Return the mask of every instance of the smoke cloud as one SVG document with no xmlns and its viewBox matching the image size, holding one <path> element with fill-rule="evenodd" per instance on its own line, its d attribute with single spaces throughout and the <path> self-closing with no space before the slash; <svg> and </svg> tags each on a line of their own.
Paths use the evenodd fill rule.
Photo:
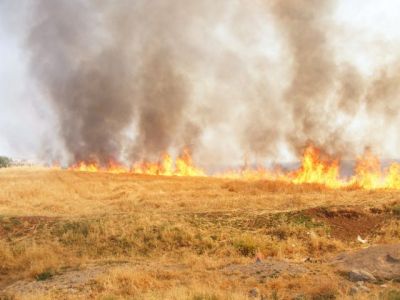
<svg viewBox="0 0 400 300">
<path fill-rule="evenodd" d="M 189 146 L 201 156 L 220 161 L 226 157 L 226 145 L 235 145 L 240 150 L 228 149 L 241 155 L 273 159 L 285 148 L 292 152 L 300 152 L 308 142 L 313 142 L 330 154 L 341 155 L 353 155 L 360 146 L 367 146 L 380 138 L 370 135 L 368 140 L 355 139 L 346 126 L 353 116 L 364 110 L 371 118 L 394 118 L 400 109 L 397 99 L 399 93 L 397 68 L 382 67 L 382 71 L 371 77 L 364 76 L 353 64 L 338 62 L 332 41 L 335 25 L 331 17 L 337 1 L 300 0 L 220 1 L 155 0 L 151 1 L 140 0 L 103 3 L 82 0 L 68 1 L 38 0 L 32 2 L 31 29 L 26 45 L 30 56 L 30 70 L 57 115 L 60 135 L 72 163 L 81 160 L 95 160 L 105 164 L 111 159 L 133 161 L 138 159 L 158 157 L 164 151 Z M 220 155 L 214 154 L 216 147 L 209 144 L 220 144 Z"/>
<path fill-rule="evenodd" d="M 349 120 L 365 108 L 367 113 L 367 118 L 373 121 L 379 119 L 385 123 L 389 123 L 391 118 L 399 112 L 400 106 L 396 100 L 400 91 L 397 84 L 399 77 L 394 68 L 382 67 L 382 70 L 369 78 L 364 76 L 352 64 L 339 62 L 332 43 L 335 25 L 332 18 L 337 1 L 284 0 L 280 1 L 269 2 L 279 29 L 286 39 L 286 49 L 292 59 L 290 86 L 284 91 L 283 100 L 290 112 L 291 120 L 291 127 L 286 133 L 286 139 L 294 151 L 301 152 L 307 143 L 315 143 L 325 151 L 335 156 L 349 155 L 354 156 L 359 147 L 360 141 L 353 133 L 349 135 L 346 131 L 347 122 L 340 122 L 340 119 Z M 382 136 L 376 129 L 368 133 L 368 140 L 361 140 L 362 147 L 377 144 Z"/>
</svg>

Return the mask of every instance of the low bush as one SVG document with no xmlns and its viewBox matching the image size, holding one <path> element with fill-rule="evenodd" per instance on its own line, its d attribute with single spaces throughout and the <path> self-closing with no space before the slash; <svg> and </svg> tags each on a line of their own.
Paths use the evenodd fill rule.
<svg viewBox="0 0 400 300">
<path fill-rule="evenodd" d="M 12 160 L 10 158 L 2 156 L 0 156 L 0 168 L 6 168 L 11 166 Z"/>
</svg>

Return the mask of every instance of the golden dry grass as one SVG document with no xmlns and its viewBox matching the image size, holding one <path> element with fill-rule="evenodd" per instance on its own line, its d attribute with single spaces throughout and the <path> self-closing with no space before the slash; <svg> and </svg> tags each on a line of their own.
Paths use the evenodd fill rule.
<svg viewBox="0 0 400 300">
<path fill-rule="evenodd" d="M 360 211 L 359 222 L 377 222 L 365 237 L 372 243 L 389 243 L 399 240 L 400 225 L 396 213 L 400 191 L 332 190 L 317 185 L 292 185 L 278 182 L 229 180 L 212 178 L 156 177 L 127 174 L 85 173 L 57 170 L 27 168 L 0 170 L 0 289 L 20 280 L 43 281 L 53 278 L 55 288 L 31 291 L 21 288 L 15 297 L 25 299 L 74 299 L 78 298 L 117 299 L 246 299 L 250 289 L 256 287 L 269 298 L 286 299 L 299 295 L 312 299 L 346 298 L 350 284 L 327 267 L 321 266 L 316 274 L 284 275 L 262 282 L 249 278 L 228 277 L 221 271 L 228 265 L 253 263 L 256 256 L 301 262 L 308 258 L 324 260 L 342 251 L 362 247 L 351 234 L 357 234 L 357 226 L 350 224 L 355 230 L 347 235 L 342 230 L 337 233 L 331 220 L 320 218 L 313 209 L 350 209 Z M 83 289 L 71 295 L 70 289 L 57 286 L 57 276 L 76 270 L 85 270 L 94 265 L 103 269 L 85 284 Z M 371 287 L 371 293 L 378 296 L 385 292 L 378 287 Z"/>
</svg>

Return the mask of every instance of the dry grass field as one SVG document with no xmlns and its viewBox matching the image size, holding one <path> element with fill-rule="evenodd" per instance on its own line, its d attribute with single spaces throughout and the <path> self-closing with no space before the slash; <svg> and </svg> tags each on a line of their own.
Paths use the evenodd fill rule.
<svg viewBox="0 0 400 300">
<path fill-rule="evenodd" d="M 315 185 L 295 185 L 277 182 L 200 178 L 164 177 L 124 174 L 90 173 L 46 169 L 16 168 L 0 171 L 0 287 L 2 299 L 253 299 L 400 299 L 400 286 L 397 280 L 355 281 L 331 263 L 337 255 L 377 245 L 398 243 L 400 239 L 400 191 L 381 190 L 341 189 L 334 190 Z M 393 258 L 393 265 L 398 264 L 397 258 Z"/>
</svg>

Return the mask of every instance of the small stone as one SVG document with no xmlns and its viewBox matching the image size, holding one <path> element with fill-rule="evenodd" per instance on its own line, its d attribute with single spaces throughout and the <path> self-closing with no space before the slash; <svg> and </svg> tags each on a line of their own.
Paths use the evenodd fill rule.
<svg viewBox="0 0 400 300">
<path fill-rule="evenodd" d="M 357 237 L 357 241 L 361 243 L 366 244 L 368 241 L 366 239 L 362 239 L 359 234 Z"/>
<path fill-rule="evenodd" d="M 353 270 L 348 273 L 349 279 L 349 280 L 354 282 L 365 281 L 376 281 L 376 278 L 370 273 L 366 271 L 362 270 Z"/>
<path fill-rule="evenodd" d="M 357 292 L 358 294 L 359 289 L 357 287 L 353 286 L 354 287 L 351 287 L 348 293 L 350 296 L 355 295 Z"/>
<path fill-rule="evenodd" d="M 368 287 L 364 286 L 361 286 L 359 287 L 360 291 L 366 292 L 370 292 L 370 289 Z"/>
<path fill-rule="evenodd" d="M 260 292 L 258 288 L 254 288 L 252 289 L 248 292 L 248 296 L 251 298 L 257 298 L 260 294 Z"/>
<path fill-rule="evenodd" d="M 303 261 L 306 263 L 318 263 L 318 260 L 314 258 L 308 257 Z"/>
<path fill-rule="evenodd" d="M 393 256 L 389 254 L 387 254 L 386 257 L 386 261 L 390 263 L 395 264 L 400 263 L 400 259 Z"/>
</svg>

